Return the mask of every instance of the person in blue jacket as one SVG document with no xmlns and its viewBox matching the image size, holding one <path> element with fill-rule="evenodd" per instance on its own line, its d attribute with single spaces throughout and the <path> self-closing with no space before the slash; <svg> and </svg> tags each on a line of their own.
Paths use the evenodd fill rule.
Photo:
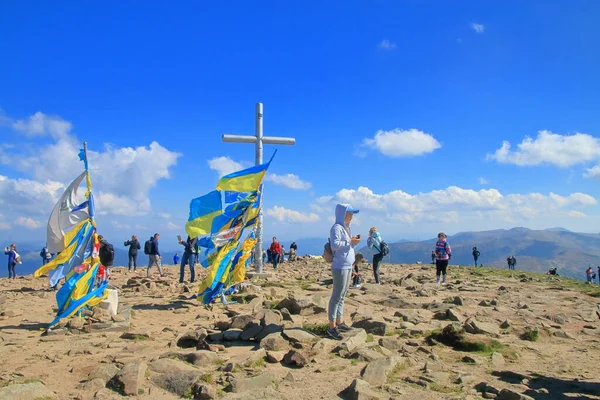
<svg viewBox="0 0 600 400">
<path fill-rule="evenodd" d="M 17 249 L 15 244 L 11 244 L 10 246 L 5 248 L 4 253 L 5 251 L 5 255 L 8 255 L 8 265 L 9 279 L 14 279 L 16 278 L 16 274 L 15 267 L 18 262 L 17 257 L 18 256 Z"/>
</svg>

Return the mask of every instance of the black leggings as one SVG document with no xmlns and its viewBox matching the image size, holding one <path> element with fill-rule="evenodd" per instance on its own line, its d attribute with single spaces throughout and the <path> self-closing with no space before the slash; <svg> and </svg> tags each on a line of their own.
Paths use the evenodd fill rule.
<svg viewBox="0 0 600 400">
<path fill-rule="evenodd" d="M 449 260 L 436 260 L 436 276 L 445 275 L 447 274 L 447 269 Z"/>
<path fill-rule="evenodd" d="M 129 268 L 130 270 L 133 264 L 134 269 L 137 268 L 137 253 L 133 254 L 129 254 Z"/>
<path fill-rule="evenodd" d="M 375 280 L 376 283 L 380 283 L 379 268 L 380 263 L 383 259 L 383 255 L 380 253 L 378 253 L 373 256 L 373 269 Z"/>
</svg>

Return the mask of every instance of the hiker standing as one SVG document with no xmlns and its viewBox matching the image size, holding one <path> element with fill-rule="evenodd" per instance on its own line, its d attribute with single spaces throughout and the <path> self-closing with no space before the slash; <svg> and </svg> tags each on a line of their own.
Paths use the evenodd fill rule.
<svg viewBox="0 0 600 400">
<path fill-rule="evenodd" d="M 514 270 L 515 268 L 516 263 L 516 259 L 513 254 L 507 258 L 508 268 L 510 270 Z"/>
<path fill-rule="evenodd" d="M 104 239 L 102 235 L 98 235 L 99 244 L 99 248 L 98 255 L 101 263 L 104 267 L 103 281 L 108 280 L 110 273 L 110 269 L 113 265 L 114 257 L 114 249 L 113 245 L 108 242 Z"/>
<path fill-rule="evenodd" d="M 137 264 L 137 259 L 138 251 L 141 247 L 136 235 L 132 235 L 131 240 L 124 241 L 124 246 L 129 246 L 128 255 L 128 266 L 130 272 L 133 264 L 133 271 L 136 272 Z"/>
<path fill-rule="evenodd" d="M 436 255 L 435 251 L 432 250 L 431 254 L 432 264 L 435 264 L 436 259 Z"/>
<path fill-rule="evenodd" d="M 15 244 L 11 244 L 9 247 L 5 247 L 4 251 L 5 255 L 8 255 L 8 265 L 9 279 L 15 279 L 16 277 L 16 272 L 15 267 L 18 262 L 17 257 L 18 259 L 18 256 L 17 249 Z"/>
<path fill-rule="evenodd" d="M 369 249 L 375 248 L 378 252 L 373 255 L 373 271 L 376 284 L 380 284 L 380 275 L 379 270 L 380 264 L 384 256 L 381 250 L 381 244 L 382 240 L 381 236 L 376 227 L 372 227 L 369 232 L 369 236 L 367 240 L 367 244 Z"/>
<path fill-rule="evenodd" d="M 334 339 L 339 340 L 343 339 L 340 333 L 351 330 L 351 328 L 344 323 L 343 318 L 344 299 L 349 287 L 352 268 L 355 261 L 355 254 L 354 249 L 360 242 L 360 235 L 355 236 L 351 236 L 350 224 L 354 214 L 360 211 L 346 204 L 337 204 L 335 210 L 335 222 L 330 231 L 329 241 L 333 255 L 333 260 L 331 265 L 333 281 L 333 287 L 328 309 L 329 327 L 327 331 L 328 335 Z"/>
<path fill-rule="evenodd" d="M 173 257 L 173 261 L 174 265 L 178 265 L 180 260 L 180 255 L 179 257 L 178 253 L 174 253 L 176 254 Z"/>
<path fill-rule="evenodd" d="M 164 276 L 161 264 L 161 255 L 159 249 L 159 245 L 158 241 L 161 236 L 157 233 L 145 243 L 145 253 L 149 255 L 149 261 L 147 269 L 147 277 L 151 276 L 150 275 L 150 270 L 152 266 L 156 265 L 159 271 L 160 276 L 164 278 Z"/>
<path fill-rule="evenodd" d="M 598 266 L 598 271 L 597 275 L 599 284 L 600 284 L 600 266 Z"/>
<path fill-rule="evenodd" d="M 472 255 L 473 255 L 475 266 L 476 268 L 478 265 L 478 259 L 480 255 L 480 253 L 477 247 L 473 247 Z"/>
<path fill-rule="evenodd" d="M 451 248 L 447 241 L 447 235 L 441 231 L 438 235 L 438 240 L 435 245 L 436 263 L 436 283 L 440 285 L 440 276 L 442 276 L 441 284 L 444 285 L 446 284 L 447 269 L 449 261 L 451 257 Z"/>
<path fill-rule="evenodd" d="M 586 271 L 585 270 L 586 274 L 587 282 L 589 284 L 593 284 L 592 283 L 594 279 L 594 274 L 593 270 L 590 265 Z"/>
<path fill-rule="evenodd" d="M 44 265 L 50 262 L 52 255 L 48 250 L 47 245 L 40 251 L 40 255 L 42 258 L 42 265 Z"/>
<path fill-rule="evenodd" d="M 279 259 L 281 252 L 281 246 L 276 237 L 273 237 L 273 240 L 269 248 L 271 255 L 271 259 L 273 266 L 274 270 L 275 268 L 276 270 Z"/>
<path fill-rule="evenodd" d="M 196 245 L 197 241 L 197 237 L 192 239 L 188 234 L 186 241 L 180 240 L 179 243 L 184 246 L 185 249 L 181 260 L 180 271 L 180 277 L 179 282 L 182 283 L 184 282 L 184 267 L 188 262 L 190 267 L 191 278 L 190 283 L 194 283 L 195 279 L 195 270 L 194 268 L 197 249 Z"/>
</svg>

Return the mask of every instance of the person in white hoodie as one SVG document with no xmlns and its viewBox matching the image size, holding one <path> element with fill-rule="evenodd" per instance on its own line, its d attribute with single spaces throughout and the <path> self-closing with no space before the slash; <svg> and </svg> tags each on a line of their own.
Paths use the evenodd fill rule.
<svg viewBox="0 0 600 400">
<path fill-rule="evenodd" d="M 339 331 L 345 332 L 353 329 L 346 325 L 343 319 L 344 298 L 349 288 L 352 272 L 352 268 L 355 261 L 355 253 L 354 249 L 360 242 L 360 235 L 356 236 L 351 236 L 350 224 L 354 214 L 360 211 L 347 204 L 337 204 L 335 211 L 335 222 L 330 231 L 330 243 L 333 254 L 332 270 L 333 282 L 333 288 L 328 310 L 329 326 L 327 332 L 330 337 L 336 340 L 343 339 Z"/>
</svg>

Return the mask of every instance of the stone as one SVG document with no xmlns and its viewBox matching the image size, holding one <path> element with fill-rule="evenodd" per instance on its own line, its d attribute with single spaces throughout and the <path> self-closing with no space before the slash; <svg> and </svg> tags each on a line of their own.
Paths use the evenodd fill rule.
<svg viewBox="0 0 600 400">
<path fill-rule="evenodd" d="M 568 332 L 561 329 L 562 330 L 558 330 L 554 331 L 553 335 L 560 338 L 569 339 L 575 339 L 575 337 L 571 334 Z"/>
<path fill-rule="evenodd" d="M 500 326 L 501 329 L 506 329 L 510 328 L 511 324 L 510 320 L 506 319 Z"/>
<path fill-rule="evenodd" d="M 176 345 L 181 348 L 195 348 L 200 341 L 204 340 L 208 336 L 206 330 L 202 329 L 197 331 L 189 331 L 182 334 L 178 336 L 175 340 Z"/>
<path fill-rule="evenodd" d="M 131 331 L 123 333 L 120 337 L 120 338 L 124 339 L 135 340 L 147 340 L 151 338 L 149 333 L 146 331 Z"/>
<path fill-rule="evenodd" d="M 282 351 L 267 351 L 267 355 L 266 358 L 268 362 L 273 363 L 279 363 L 283 360 L 287 353 L 288 352 Z"/>
<path fill-rule="evenodd" d="M 374 310 L 372 307 L 365 305 L 360 305 L 356 311 L 356 312 L 350 315 L 353 320 L 372 319 L 374 315 Z"/>
<path fill-rule="evenodd" d="M 260 342 L 260 347 L 268 351 L 281 351 L 289 349 L 289 343 L 282 337 L 281 333 L 273 333 L 263 338 Z"/>
<path fill-rule="evenodd" d="M 193 390 L 193 400 L 210 400 L 217 399 L 218 397 L 217 389 L 212 386 L 205 383 L 200 384 L 196 383 Z"/>
<path fill-rule="evenodd" d="M 418 287 L 419 283 L 414 280 L 410 278 L 405 278 L 401 280 L 400 286 L 410 290 L 412 290 L 417 287 Z"/>
<path fill-rule="evenodd" d="M 400 361 L 397 357 L 389 357 L 376 360 L 370 362 L 363 371 L 360 378 L 367 382 L 372 386 L 381 386 L 385 384 L 387 380 L 389 374 L 396 366 Z"/>
<path fill-rule="evenodd" d="M 205 350 L 198 350 L 194 352 L 184 355 L 184 360 L 189 363 L 198 366 L 208 365 L 217 363 L 221 361 L 220 357 L 215 353 L 211 351 Z"/>
<path fill-rule="evenodd" d="M 293 343 L 300 343 L 307 344 L 314 343 L 319 340 L 319 337 L 305 330 L 297 328 L 291 329 L 284 329 L 283 334 L 282 334 L 284 338 Z"/>
<path fill-rule="evenodd" d="M 352 327 L 361 329 L 360 328 L 364 329 L 368 333 L 370 333 L 375 335 L 384 336 L 388 333 L 392 331 L 393 329 L 387 322 L 379 320 L 371 319 L 361 320 L 353 322 Z"/>
<path fill-rule="evenodd" d="M 331 353 L 334 348 L 338 345 L 338 342 L 331 339 L 322 338 L 313 345 L 312 350 L 316 353 Z"/>
<path fill-rule="evenodd" d="M 232 323 L 231 324 L 230 329 L 234 329 L 245 330 L 247 326 L 255 320 L 255 318 L 251 315 L 241 315 L 236 317 L 235 317 Z"/>
<path fill-rule="evenodd" d="M 384 358 L 382 354 L 365 346 L 361 346 L 356 348 L 354 352 L 350 354 L 350 358 L 356 359 L 360 361 L 364 361 L 369 362 L 379 359 Z M 340 355 L 342 354 L 340 351 Z"/>
<path fill-rule="evenodd" d="M 466 322 L 464 326 L 465 330 L 469 333 L 474 334 L 488 334 L 494 336 L 499 336 L 500 332 L 498 327 L 490 323 L 484 323 L 480 322 L 473 318 L 469 318 Z"/>
<path fill-rule="evenodd" d="M 367 332 L 363 329 L 353 329 L 352 331 L 348 332 L 344 338 L 341 342 L 336 342 L 340 344 L 335 348 L 344 350 L 351 353 L 358 347 L 362 345 L 366 342 L 367 336 Z"/>
<path fill-rule="evenodd" d="M 114 380 L 121 390 L 124 395 L 137 395 L 139 390 L 142 386 L 147 368 L 147 364 L 142 362 L 143 363 L 134 363 L 126 364 L 120 372 L 115 376 Z"/>
<path fill-rule="evenodd" d="M 305 366 L 308 362 L 307 360 L 302 354 L 295 350 L 291 350 L 285 355 L 283 360 L 285 364 L 290 365 L 292 365 L 301 368 Z"/>
<path fill-rule="evenodd" d="M 95 370 L 88 375 L 88 380 L 98 379 L 98 378 L 104 381 L 105 384 L 113 378 L 120 371 L 117 367 L 112 364 L 100 364 Z"/>
<path fill-rule="evenodd" d="M 349 400 L 383 400 L 389 398 L 389 396 L 380 395 L 372 389 L 368 382 L 358 378 L 353 380 L 351 384 L 345 391 L 345 398 Z"/>
<path fill-rule="evenodd" d="M 379 344 L 380 346 L 389 350 L 396 351 L 401 350 L 404 344 L 404 341 L 394 337 L 384 337 L 379 339 Z"/>
<path fill-rule="evenodd" d="M 285 321 L 289 321 L 293 322 L 294 321 L 293 317 L 290 312 L 285 308 L 281 308 L 280 311 L 282 315 L 283 320 Z"/>
<path fill-rule="evenodd" d="M 251 309 L 253 314 L 257 313 L 258 312 L 262 309 L 264 303 L 264 299 L 262 296 L 258 296 L 260 297 L 255 298 L 250 301 L 249 305 Z"/>
<path fill-rule="evenodd" d="M 67 324 L 67 328 L 72 329 L 80 330 L 83 328 L 86 323 L 85 319 L 80 317 L 74 317 L 69 320 Z"/>
<path fill-rule="evenodd" d="M 295 383 L 296 381 L 295 377 L 294 376 L 291 372 L 287 372 L 289 373 L 282 379 L 285 381 L 291 383 Z"/>
<path fill-rule="evenodd" d="M 448 309 L 446 313 L 447 320 L 459 322 L 463 323 L 463 319 L 462 317 L 458 312 L 457 310 L 452 309 Z"/>
<path fill-rule="evenodd" d="M 33 383 L 19 384 L 13 384 L 0 388 L 0 399 L 21 400 L 46 399 L 51 400 L 60 398 L 56 394 L 48 389 L 40 382 L 31 382 Z"/>
<path fill-rule="evenodd" d="M 560 314 L 556 315 L 547 315 L 546 318 L 558 324 L 562 325 L 566 324 L 570 322 L 569 318 L 565 315 L 563 314 Z"/>
<path fill-rule="evenodd" d="M 278 310 L 264 310 L 258 313 L 256 317 L 260 320 L 263 326 L 276 325 L 281 325 L 283 320 L 282 313 Z"/>
<path fill-rule="evenodd" d="M 490 307 L 491 305 L 491 303 L 490 302 L 486 300 L 482 300 L 479 304 L 479 306 L 484 307 Z"/>
<path fill-rule="evenodd" d="M 416 303 L 410 302 L 402 298 L 391 296 L 378 303 L 383 306 L 395 309 L 420 309 L 421 305 Z"/>
<path fill-rule="evenodd" d="M 226 331 L 223 333 L 223 337 L 225 341 L 235 341 L 240 339 L 242 333 L 242 329 L 231 329 L 230 327 L 230 329 Z"/>
<path fill-rule="evenodd" d="M 464 305 L 464 301 L 462 297 L 458 296 L 455 296 L 453 299 L 452 303 L 458 306 L 462 306 Z"/>
<path fill-rule="evenodd" d="M 276 379 L 274 375 L 270 373 L 266 373 L 253 377 L 242 379 L 238 379 L 234 377 L 230 379 L 230 384 L 225 390 L 229 392 L 240 393 L 253 390 L 266 388 L 272 385 Z"/>
<path fill-rule="evenodd" d="M 148 363 L 148 369 L 153 372 L 160 373 L 167 373 L 185 371 L 192 371 L 197 370 L 190 365 L 175 359 L 167 358 L 161 358 Z"/>
<path fill-rule="evenodd" d="M 276 333 L 280 333 L 284 330 L 281 326 L 272 324 L 273 325 L 270 325 L 264 326 L 260 333 L 256 335 L 255 339 L 257 342 L 261 342 L 264 338 L 271 334 Z"/>
<path fill-rule="evenodd" d="M 180 397 L 184 397 L 188 393 L 193 390 L 194 385 L 198 382 L 203 374 L 201 371 L 188 371 L 186 372 L 176 371 L 164 374 L 156 375 L 151 378 L 152 383 L 159 387 Z"/>
<path fill-rule="evenodd" d="M 517 392 L 509 389 L 502 389 L 495 399 L 500 400 L 534 400 L 534 398 Z"/>
<path fill-rule="evenodd" d="M 505 360 L 502 354 L 495 352 L 494 351 L 491 355 L 491 363 L 494 368 L 500 368 L 504 366 L 505 364 Z"/>
<path fill-rule="evenodd" d="M 286 308 L 292 315 L 309 315 L 326 312 L 327 307 L 327 301 L 322 296 L 314 295 L 310 297 L 306 296 L 297 296 L 293 295 L 282 300 L 277 307 L 279 309 Z"/>
<path fill-rule="evenodd" d="M 246 341 L 250 340 L 255 338 L 262 332 L 263 328 L 259 321 L 254 321 L 247 325 L 245 329 L 240 336 L 240 339 Z"/>
<path fill-rule="evenodd" d="M 94 393 L 106 387 L 106 382 L 99 378 L 95 378 L 95 379 L 90 380 L 80 384 L 77 387 L 77 389 L 82 390 L 88 392 Z"/>
</svg>

